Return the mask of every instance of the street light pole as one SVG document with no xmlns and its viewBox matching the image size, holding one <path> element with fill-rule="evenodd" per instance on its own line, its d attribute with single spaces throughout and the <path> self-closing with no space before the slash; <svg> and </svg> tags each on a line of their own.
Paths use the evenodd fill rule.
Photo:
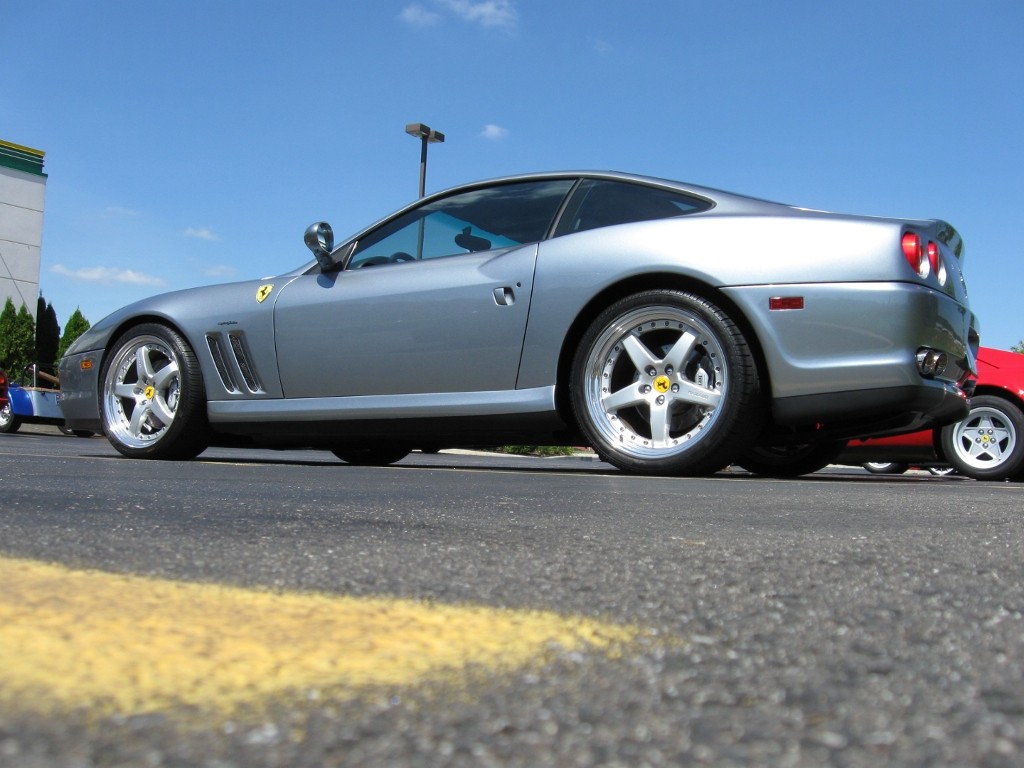
<svg viewBox="0 0 1024 768">
<path fill-rule="evenodd" d="M 421 123 L 406 124 L 405 132 L 410 135 L 421 139 L 421 151 L 419 185 L 419 196 L 423 197 L 425 193 L 425 183 L 427 159 L 427 148 L 429 143 L 440 143 L 444 142 L 445 138 L 444 134 L 438 131 L 433 130 L 428 126 Z"/>
</svg>

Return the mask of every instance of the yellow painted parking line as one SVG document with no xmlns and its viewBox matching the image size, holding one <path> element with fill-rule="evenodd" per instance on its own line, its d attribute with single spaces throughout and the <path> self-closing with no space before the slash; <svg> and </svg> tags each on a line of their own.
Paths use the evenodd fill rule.
<svg viewBox="0 0 1024 768">
<path fill-rule="evenodd" d="M 227 714 L 240 705 L 253 706 L 276 697 L 354 696 L 380 686 L 409 686 L 424 682 L 453 679 L 467 666 L 504 673 L 542 663 L 554 650 L 592 650 L 614 655 L 639 634 L 637 629 L 554 613 L 440 605 L 396 599 L 367 599 L 312 593 L 279 593 L 66 568 L 27 560 L 0 558 L 0 707 L 8 711 L 57 712 L 82 707 L 99 714 L 130 714 L 190 706 L 212 714 Z"/>
</svg>

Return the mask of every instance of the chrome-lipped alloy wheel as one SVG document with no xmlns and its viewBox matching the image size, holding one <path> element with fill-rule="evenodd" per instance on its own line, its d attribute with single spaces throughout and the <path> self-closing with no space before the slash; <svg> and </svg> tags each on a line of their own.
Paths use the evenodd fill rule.
<svg viewBox="0 0 1024 768">
<path fill-rule="evenodd" d="M 729 389 L 729 372 L 727 359 L 719 337 L 707 324 L 693 314 L 673 306 L 649 306 L 627 313 L 605 328 L 592 345 L 586 363 L 585 404 L 590 420 L 605 442 L 617 451 L 638 458 L 662 458 L 684 451 L 688 444 L 714 423 L 719 413 L 719 406 Z"/>
<path fill-rule="evenodd" d="M 174 350 L 163 340 L 155 336 L 141 335 L 131 339 L 115 352 L 103 383 L 104 406 L 103 411 L 104 424 L 107 434 L 128 448 L 144 448 L 159 440 L 171 426 L 175 418 L 180 396 L 180 362 Z"/>
</svg>

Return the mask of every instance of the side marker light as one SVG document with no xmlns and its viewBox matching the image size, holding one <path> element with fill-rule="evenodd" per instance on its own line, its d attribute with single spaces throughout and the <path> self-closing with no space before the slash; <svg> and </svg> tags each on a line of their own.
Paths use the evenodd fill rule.
<svg viewBox="0 0 1024 768">
<path fill-rule="evenodd" d="M 800 296 L 790 296 L 786 297 L 769 297 L 769 309 L 773 311 L 778 310 L 799 310 L 804 308 L 804 297 Z"/>
</svg>

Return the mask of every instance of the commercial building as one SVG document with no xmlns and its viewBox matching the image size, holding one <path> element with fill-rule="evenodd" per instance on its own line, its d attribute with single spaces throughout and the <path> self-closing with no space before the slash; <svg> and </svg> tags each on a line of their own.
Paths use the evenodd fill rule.
<svg viewBox="0 0 1024 768">
<path fill-rule="evenodd" d="M 43 170 L 43 151 L 0 140 L 0 310 L 9 296 L 18 310 L 23 303 L 34 317 L 38 300 L 46 181 L 47 177 Z"/>
</svg>

